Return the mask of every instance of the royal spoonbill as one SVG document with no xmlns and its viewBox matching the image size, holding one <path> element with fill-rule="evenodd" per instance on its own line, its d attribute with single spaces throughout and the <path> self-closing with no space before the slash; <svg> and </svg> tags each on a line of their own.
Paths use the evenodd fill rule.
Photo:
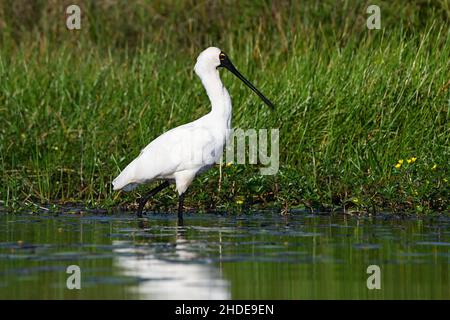
<svg viewBox="0 0 450 320">
<path fill-rule="evenodd" d="M 161 184 L 139 199 L 137 214 L 141 218 L 143 208 L 148 199 L 175 182 L 177 191 L 179 195 L 178 206 L 178 219 L 182 222 L 183 205 L 185 192 L 196 176 L 218 162 L 222 155 L 224 147 L 230 137 L 232 108 L 230 96 L 221 81 L 218 68 L 224 67 L 234 74 L 259 96 L 271 109 L 275 106 L 241 74 L 234 66 L 226 54 L 216 47 L 209 47 L 199 54 L 194 68 L 195 72 L 201 80 L 211 103 L 211 111 L 204 116 L 190 123 L 179 126 L 164 133 L 148 144 L 140 153 L 112 182 L 114 190 L 120 190 L 129 191 L 141 184 L 148 183 L 155 180 L 163 180 Z"/>
</svg>

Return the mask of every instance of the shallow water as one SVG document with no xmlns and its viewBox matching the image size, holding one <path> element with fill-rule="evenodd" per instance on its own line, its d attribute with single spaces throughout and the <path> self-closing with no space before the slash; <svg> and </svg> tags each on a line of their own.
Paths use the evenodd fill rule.
<svg viewBox="0 0 450 320">
<path fill-rule="evenodd" d="M 252 214 L 236 216 L 225 216 L 205 214 L 187 215 L 183 227 L 178 226 L 173 214 L 150 215 L 140 221 L 128 214 L 121 215 L 65 214 L 57 215 L 0 215 L 0 299 L 79 299 L 122 299 L 129 298 L 152 299 L 371 299 L 450 299 L 449 263 L 450 259 L 450 216 L 440 216 L 420 219 L 392 217 L 388 215 L 373 218 L 338 215 L 316 215 L 301 212 L 287 216 L 272 214 Z M 81 290 L 68 290 L 66 284 L 68 265 L 78 265 L 81 270 Z M 366 283 L 369 276 L 366 272 L 368 265 L 379 265 L 381 272 L 381 289 L 368 290 Z"/>
</svg>

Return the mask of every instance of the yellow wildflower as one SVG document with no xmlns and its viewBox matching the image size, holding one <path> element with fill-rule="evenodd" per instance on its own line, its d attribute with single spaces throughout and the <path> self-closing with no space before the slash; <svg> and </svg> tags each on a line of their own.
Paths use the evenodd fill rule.
<svg viewBox="0 0 450 320">
<path fill-rule="evenodd" d="M 226 167 L 228 167 L 232 166 L 233 162 L 228 162 L 227 164 L 226 162 Z"/>
<path fill-rule="evenodd" d="M 400 169 L 401 167 L 401 163 L 397 163 L 395 166 L 395 168 Z"/>
<path fill-rule="evenodd" d="M 244 197 L 242 196 L 237 196 L 236 199 L 236 204 L 241 205 L 244 203 Z"/>
<path fill-rule="evenodd" d="M 398 164 L 402 165 L 404 161 L 405 160 L 402 159 L 398 160 Z"/>
<path fill-rule="evenodd" d="M 430 169 L 435 170 L 437 168 L 437 164 L 434 164 L 432 168 Z"/>
<path fill-rule="evenodd" d="M 359 199 L 358 198 L 354 198 L 351 200 L 355 203 L 358 203 L 359 201 Z"/>
<path fill-rule="evenodd" d="M 411 160 L 411 163 L 413 163 L 418 159 L 415 157 L 413 157 L 409 160 Z"/>
</svg>

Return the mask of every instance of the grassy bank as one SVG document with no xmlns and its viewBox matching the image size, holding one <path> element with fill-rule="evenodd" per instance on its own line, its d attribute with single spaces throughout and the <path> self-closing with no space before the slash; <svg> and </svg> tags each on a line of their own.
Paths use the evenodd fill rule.
<svg viewBox="0 0 450 320">
<path fill-rule="evenodd" d="M 347 1 L 266 2 L 240 1 L 137 1 L 132 6 L 120 1 L 79 1 L 82 11 L 82 30 L 66 31 L 64 19 L 64 1 L 5 1 L 0 4 L 0 186 L 2 205 L 13 208 L 22 205 L 75 202 L 98 207 L 132 206 L 136 195 L 146 187 L 131 195 L 112 193 L 110 182 L 145 145 L 164 131 L 197 118 L 209 111 L 209 100 L 192 70 L 197 53 L 212 44 L 225 50 L 238 68 L 276 104 L 277 114 L 269 112 L 253 94 L 227 72 L 222 72 L 222 77 L 233 99 L 233 124 L 240 128 L 280 128 L 280 170 L 276 176 L 261 176 L 256 165 L 234 165 L 224 168 L 220 191 L 218 167 L 199 177 L 189 189 L 185 204 L 197 210 L 242 210 L 260 207 L 342 209 L 373 212 L 382 210 L 427 212 L 449 210 L 450 186 L 450 93 L 450 1 L 377 1 L 381 8 L 382 30 L 367 30 L 365 23 L 367 2 Z M 167 190 L 149 204 L 155 210 L 174 210 L 176 193 Z"/>
</svg>

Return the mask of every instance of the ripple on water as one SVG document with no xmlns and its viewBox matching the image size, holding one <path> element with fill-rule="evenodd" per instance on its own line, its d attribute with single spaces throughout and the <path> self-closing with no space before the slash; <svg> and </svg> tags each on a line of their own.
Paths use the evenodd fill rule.
<svg viewBox="0 0 450 320">
<path fill-rule="evenodd" d="M 431 241 L 422 241 L 420 242 L 416 242 L 417 245 L 430 246 L 450 246 L 450 242 Z"/>
<path fill-rule="evenodd" d="M 382 248 L 380 244 L 362 243 L 358 243 L 353 245 L 354 248 L 360 250 L 374 250 Z"/>
</svg>

